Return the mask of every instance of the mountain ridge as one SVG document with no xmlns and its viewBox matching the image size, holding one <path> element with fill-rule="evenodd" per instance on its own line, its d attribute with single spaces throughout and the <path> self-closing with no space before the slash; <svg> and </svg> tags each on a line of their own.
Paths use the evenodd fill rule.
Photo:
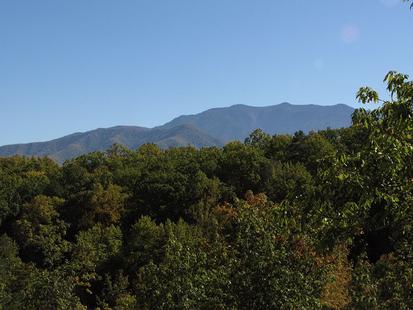
<svg viewBox="0 0 413 310">
<path fill-rule="evenodd" d="M 254 130 L 259 128 L 270 134 L 292 134 L 299 130 L 307 131 L 324 129 L 328 127 L 333 128 L 348 127 L 351 123 L 351 115 L 354 109 L 344 104 L 338 104 L 329 106 L 313 105 L 295 105 L 286 102 L 276 105 L 258 107 L 240 104 L 224 107 L 212 108 L 196 114 L 178 116 L 165 124 L 151 128 L 136 126 L 117 126 L 106 128 L 100 128 L 83 132 L 78 132 L 48 141 L 5 145 L 0 147 L 0 156 L 24 155 L 29 156 L 48 156 L 59 162 L 90 152 L 106 150 L 114 144 L 121 144 L 129 148 L 134 149 L 145 143 L 154 143 L 163 148 L 191 145 L 195 147 L 216 146 L 221 146 L 231 140 L 243 140 Z"/>
<path fill-rule="evenodd" d="M 245 105 L 235 105 L 225 108 L 212 108 L 197 114 L 186 115 L 182 115 L 157 128 L 169 128 L 184 123 L 191 124 L 210 135 L 214 137 L 219 137 L 224 143 L 233 140 L 243 140 L 251 132 L 256 128 L 260 128 L 264 131 L 270 134 L 292 134 L 298 130 L 308 131 L 324 129 L 328 127 L 335 128 L 345 127 L 351 124 L 351 115 L 354 110 L 353 108 L 344 104 L 339 104 L 327 106 L 315 105 L 295 105 L 285 102 L 280 104 L 260 107 Z"/>
</svg>

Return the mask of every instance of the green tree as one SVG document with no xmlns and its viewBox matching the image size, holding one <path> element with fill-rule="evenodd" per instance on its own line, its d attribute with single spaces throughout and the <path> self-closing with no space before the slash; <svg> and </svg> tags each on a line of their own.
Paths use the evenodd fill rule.
<svg viewBox="0 0 413 310">
<path fill-rule="evenodd" d="M 326 164 L 330 164 L 332 159 L 335 155 L 335 150 L 329 141 L 320 134 L 318 133 L 311 133 L 306 136 L 299 134 L 294 137 L 288 149 L 288 160 L 295 162 L 299 162 L 303 163 L 308 170 L 313 174 L 316 174 L 318 169 Z"/>
<path fill-rule="evenodd" d="M 132 226 L 126 243 L 125 256 L 131 269 L 136 271 L 139 268 L 151 262 L 160 262 L 163 256 L 166 237 L 163 224 L 158 225 L 147 216 L 145 216 Z"/>
<path fill-rule="evenodd" d="M 309 241 L 305 236 L 296 235 L 290 238 L 283 228 L 282 219 L 278 217 L 277 207 L 270 204 L 262 204 L 260 199 L 255 205 L 245 204 L 238 207 L 239 216 L 235 218 L 236 223 L 234 244 L 235 258 L 233 264 L 234 272 L 231 281 L 238 309 L 321 309 L 320 299 L 323 283 L 323 268 L 317 264 L 318 258 Z"/>
<path fill-rule="evenodd" d="M 200 231 L 181 221 L 175 224 L 168 221 L 164 226 L 166 237 L 164 258 L 161 263 L 150 262 L 139 270 L 137 283 L 135 289 L 139 305 L 143 309 L 233 309 L 231 296 L 228 289 L 231 283 L 229 279 L 229 270 L 222 262 L 221 256 L 226 254 L 209 249 L 207 241 L 200 236 Z"/>
<path fill-rule="evenodd" d="M 21 201 L 20 196 L 17 189 L 21 180 L 18 176 L 10 175 L 6 172 L 0 170 L 0 185 L 1 183 L 0 190 L 0 226 L 8 219 L 10 219 L 14 217 L 18 214 L 19 210 L 19 202 Z"/>
<path fill-rule="evenodd" d="M 262 130 L 260 129 L 256 129 L 246 138 L 244 142 L 245 144 L 255 146 L 260 148 L 263 149 L 266 147 L 269 142 L 271 138 L 271 136 L 267 134 Z"/>
<path fill-rule="evenodd" d="M 42 196 L 37 196 L 29 203 L 22 205 L 21 209 L 21 213 L 14 226 L 14 233 L 21 248 L 21 254 L 24 259 L 34 262 L 39 266 L 48 267 L 61 263 L 65 256 L 70 251 L 70 244 L 65 238 L 67 228 L 67 224 L 60 219 L 59 210 L 63 203 L 63 199 L 55 197 Z"/>
<path fill-rule="evenodd" d="M 292 142 L 292 137 L 288 135 L 275 135 L 271 137 L 271 138 L 266 149 L 266 157 L 277 161 L 285 161 L 287 160 L 288 152 L 289 147 Z"/>
<path fill-rule="evenodd" d="M 62 309 L 84 309 L 74 291 L 75 285 L 74 279 L 66 274 L 61 270 L 48 271 L 35 268 L 31 265 L 25 265 L 18 256 L 18 247 L 11 239 L 4 235 L 0 239 L 0 309 Z"/>
<path fill-rule="evenodd" d="M 89 203 L 85 207 L 84 215 L 79 221 L 81 222 L 83 227 L 90 227 L 98 223 L 107 226 L 114 224 L 119 224 L 124 212 L 125 202 L 127 196 L 119 185 L 109 184 L 105 189 L 101 184 L 97 184 L 92 191 Z"/>
<path fill-rule="evenodd" d="M 106 227 L 98 224 L 85 231 L 81 231 L 77 236 L 73 251 L 73 255 L 70 263 L 67 267 L 69 271 L 75 274 L 77 279 L 76 286 L 80 297 L 83 303 L 90 306 L 96 306 L 99 289 L 103 280 L 102 275 L 108 270 L 116 270 L 117 264 L 122 248 L 122 233 L 119 227 L 113 225 Z"/>
<path fill-rule="evenodd" d="M 272 169 L 271 162 L 266 158 L 261 150 L 250 145 L 246 145 L 239 142 L 231 142 L 224 146 L 222 159 L 220 164 L 219 177 L 228 184 L 234 187 L 238 195 L 243 195 L 247 190 L 251 190 L 255 192 L 262 192 L 270 179 L 272 174 Z"/>
</svg>

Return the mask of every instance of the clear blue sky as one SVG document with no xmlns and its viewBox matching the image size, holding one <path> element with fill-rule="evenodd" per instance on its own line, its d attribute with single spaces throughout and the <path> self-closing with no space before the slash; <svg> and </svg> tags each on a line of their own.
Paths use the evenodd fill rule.
<svg viewBox="0 0 413 310">
<path fill-rule="evenodd" d="M 287 101 L 294 104 L 318 104 L 325 105 L 343 103 L 355 106 L 354 95 L 359 86 L 369 85 L 382 90 L 382 77 L 391 69 L 413 75 L 413 13 L 406 4 L 391 0 L 164 0 L 0 0 L 0 145 L 52 139 L 74 132 L 118 125 L 156 126 L 178 115 L 196 113 L 212 107 L 240 104 L 263 106 Z"/>
</svg>

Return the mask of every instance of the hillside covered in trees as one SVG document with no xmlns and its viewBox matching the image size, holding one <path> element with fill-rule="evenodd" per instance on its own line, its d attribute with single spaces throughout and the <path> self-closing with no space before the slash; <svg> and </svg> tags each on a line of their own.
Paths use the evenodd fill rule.
<svg viewBox="0 0 413 310">
<path fill-rule="evenodd" d="M 116 145 L 105 152 L 96 152 L 67 161 L 61 167 L 48 158 L 0 158 L 0 309 L 323 309 L 413 309 L 413 85 L 405 75 L 391 72 L 385 78 L 393 99 L 372 112 L 361 109 L 354 111 L 352 127 L 344 129 L 270 136 L 257 129 L 245 141 L 228 143 L 222 148 L 214 147 L 197 149 L 185 147 L 163 150 L 150 143 L 132 151 Z M 364 87 L 357 95 L 361 102 L 380 101 L 376 92 Z"/>
</svg>

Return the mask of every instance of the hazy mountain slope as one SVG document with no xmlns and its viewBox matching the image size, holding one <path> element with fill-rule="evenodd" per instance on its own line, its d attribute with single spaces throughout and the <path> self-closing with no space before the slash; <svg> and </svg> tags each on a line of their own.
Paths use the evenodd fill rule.
<svg viewBox="0 0 413 310">
<path fill-rule="evenodd" d="M 277 105 L 264 107 L 255 107 L 243 105 L 236 105 L 225 108 L 214 108 L 195 115 L 183 115 L 160 127 L 161 128 L 170 128 L 182 124 L 190 124 L 198 128 L 208 134 L 224 142 L 232 140 L 242 140 L 246 137 L 255 129 L 260 128 L 266 132 L 271 134 L 280 133 L 287 133 L 291 134 L 299 130 L 307 132 L 311 130 L 320 130 L 328 127 L 333 128 L 348 127 L 351 123 L 351 115 L 354 109 L 346 105 L 341 104 L 330 106 L 306 105 L 293 105 L 286 103 Z"/>
<path fill-rule="evenodd" d="M 187 115 L 181 116 L 164 125 L 152 129 L 134 126 L 120 126 L 103 129 L 102 128 L 82 133 L 76 133 L 57 139 L 45 142 L 10 145 L 0 147 L 0 156 L 11 156 L 17 154 L 31 156 L 49 156 L 60 162 L 89 152 L 106 150 L 116 143 L 133 149 L 145 143 L 155 143 L 164 148 L 191 145 L 196 147 L 211 146 L 220 146 L 231 140 L 242 140 L 250 134 L 254 129 L 259 128 L 270 134 L 281 133 L 293 133 L 299 130 L 307 131 L 324 129 L 328 127 L 337 128 L 349 126 L 351 121 L 352 108 L 342 104 L 331 106 L 303 105 L 293 105 L 285 103 L 279 105 L 264 107 L 255 107 L 243 105 L 237 105 L 225 108 L 219 108 L 211 109 L 195 115 Z"/>
<path fill-rule="evenodd" d="M 60 162 L 84 154 L 95 151 L 102 151 L 108 149 L 115 143 L 123 145 L 133 149 L 145 143 L 155 143 L 163 147 L 192 145 L 198 147 L 215 145 L 220 146 L 221 142 L 207 135 L 190 125 L 179 125 L 173 128 L 167 129 L 157 128 L 153 129 L 131 126 L 120 126 L 103 129 L 98 129 L 82 133 L 78 133 L 70 135 L 57 139 L 46 142 L 44 142 L 10 145 L 0 147 L 0 156 L 11 156 L 17 154 L 31 156 L 48 156 L 55 159 Z"/>
<path fill-rule="evenodd" d="M 165 148 L 183 146 L 191 145 L 198 148 L 206 146 L 222 146 L 223 144 L 221 141 L 201 131 L 197 128 L 191 125 L 185 124 L 181 124 L 183 125 L 178 125 L 169 129 L 155 128 L 151 130 L 150 134 L 147 135 L 148 142 L 152 142 L 155 143 L 161 147 Z"/>
</svg>

